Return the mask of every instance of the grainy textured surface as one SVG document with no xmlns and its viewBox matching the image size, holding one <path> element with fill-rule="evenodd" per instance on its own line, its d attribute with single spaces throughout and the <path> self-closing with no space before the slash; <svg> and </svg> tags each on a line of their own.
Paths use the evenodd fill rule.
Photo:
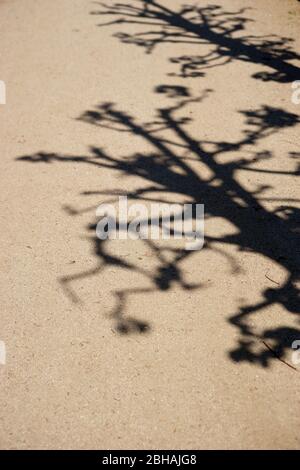
<svg viewBox="0 0 300 470">
<path fill-rule="evenodd" d="M 155 153 L 164 165 L 164 151 L 146 137 L 116 131 L 108 127 L 126 127 L 126 122 L 108 123 L 109 107 L 102 127 L 76 119 L 100 103 L 114 102 L 115 108 L 133 116 L 138 124 L 157 120 L 157 110 L 201 94 L 205 88 L 213 90 L 200 102 L 192 102 L 174 114 L 191 119 L 180 126 L 209 153 L 229 143 L 242 142 L 251 126 L 242 110 L 281 108 L 288 120 L 269 134 L 272 116 L 259 136 L 216 157 L 217 164 L 251 158 L 263 151 L 272 157 L 253 164 L 251 168 L 270 171 L 235 171 L 234 180 L 257 200 L 268 213 L 286 206 L 298 207 L 299 189 L 294 172 L 299 156 L 299 106 L 291 103 L 291 80 L 253 78 L 256 73 L 274 71 L 261 56 L 256 60 L 251 51 L 264 35 L 294 38 L 291 48 L 299 51 L 300 6 L 295 0 L 217 1 L 222 9 L 211 11 L 227 18 L 222 11 L 236 11 L 249 5 L 251 9 L 232 16 L 252 19 L 230 36 L 247 37 L 252 49 L 245 49 L 246 60 L 235 58 L 223 65 L 232 52 L 224 34 L 223 52 L 200 70 L 198 76 L 180 77 L 180 62 L 169 59 L 209 53 L 218 37 L 211 35 L 201 45 L 199 35 L 186 24 L 169 24 L 179 35 L 164 38 L 147 55 L 145 47 L 130 43 L 132 37 L 150 41 L 154 37 L 143 33 L 160 28 L 161 18 L 148 19 L 148 25 L 135 24 L 135 18 L 120 12 L 115 16 L 91 14 L 105 8 L 86 0 L 13 0 L 0 2 L 0 79 L 7 83 L 7 104 L 0 107 L 1 232 L 0 273 L 1 304 L 0 339 L 6 343 L 7 365 L 0 365 L 0 445 L 2 449 L 65 448 L 300 448 L 299 373 L 268 353 L 263 341 L 278 350 L 276 331 L 286 331 L 300 337 L 297 311 L 281 298 L 256 308 L 245 320 L 251 335 L 230 319 L 237 316 L 241 306 L 261 305 L 271 289 L 275 296 L 290 275 L 287 263 L 277 262 L 266 247 L 251 249 L 251 240 L 246 243 L 248 250 L 241 250 L 240 239 L 229 238 L 240 231 L 233 212 L 230 217 L 214 214 L 207 218 L 206 237 L 223 239 L 210 247 L 183 260 L 179 267 L 186 283 L 176 282 L 173 268 L 163 263 L 145 242 L 110 242 L 105 251 L 136 268 L 127 268 L 108 262 L 104 270 L 85 275 L 69 283 L 69 294 L 60 280 L 97 268 L 102 258 L 94 252 L 94 232 L 87 227 L 96 221 L 95 206 L 111 198 L 110 191 L 128 191 L 162 183 L 154 174 L 164 175 L 164 166 L 156 168 Z M 124 318 L 130 317 L 149 324 L 148 333 L 118 334 L 115 319 L 109 317 L 118 299 L 115 292 L 133 289 L 123 310 Z M 184 149 L 173 144 L 181 139 L 172 128 L 153 135 L 173 141 L 170 147 L 189 163 L 201 180 L 209 181 L 212 170 L 202 163 L 192 144 Z M 204 194 L 199 183 L 199 201 L 212 207 L 220 205 L 222 181 L 216 177 Z M 165 200 L 193 200 L 189 191 L 175 191 L 172 182 L 183 169 L 166 174 Z M 171 98 L 156 92 L 159 85 L 180 86 Z M 133 165 L 115 170 L 113 160 L 130 156 Z M 157 1 L 162 5 L 180 12 L 181 1 Z M 291 348 L 285 347 L 278 355 L 291 364 Z M 151 162 L 143 173 L 136 170 L 145 156 Z M 93 148 L 103 149 L 113 159 L 105 162 Z M 124 20 L 102 28 L 99 24 L 120 18 Z M 185 13 L 197 25 L 199 13 Z M 52 155 L 45 157 L 32 157 L 40 152 Z M 188 283 L 200 284 L 200 288 L 188 288 Z M 132 0 L 123 0 L 125 4 L 138 5 Z M 259 225 L 259 210 L 253 223 Z M 262 184 L 265 190 L 254 194 Z M 290 57 L 295 67 L 300 62 Z"/>
</svg>

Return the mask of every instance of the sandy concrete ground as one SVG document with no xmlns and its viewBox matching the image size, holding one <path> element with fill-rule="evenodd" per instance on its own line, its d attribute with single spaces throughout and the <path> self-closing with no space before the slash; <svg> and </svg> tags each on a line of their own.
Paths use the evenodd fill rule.
<svg viewBox="0 0 300 470">
<path fill-rule="evenodd" d="M 7 87 L 7 104 L 0 106 L 1 191 L 0 338 L 6 345 L 6 365 L 0 365 L 1 412 L 0 441 L 1 449 L 64 448 L 211 448 L 299 448 L 300 408 L 299 365 L 292 363 L 291 341 L 300 337 L 295 275 L 296 245 L 287 238 L 297 233 L 295 226 L 299 196 L 296 171 L 300 150 L 298 117 L 300 106 L 291 102 L 291 82 L 296 79 L 300 60 L 291 51 L 299 51 L 300 4 L 291 0 L 217 0 L 221 8 L 202 9 L 212 2 L 198 1 L 199 10 L 180 12 L 182 1 L 159 0 L 149 13 L 123 7 L 123 12 L 109 6 L 111 15 L 100 15 L 108 9 L 90 0 L 5 0 L 0 2 L 1 76 Z M 142 241 L 112 241 L 102 244 L 95 239 L 96 207 L 102 202 L 130 192 L 140 197 L 177 201 L 204 202 L 206 209 L 206 249 L 180 257 L 181 242 L 159 242 L 153 247 Z M 126 0 L 122 3 L 140 8 L 143 2 Z M 103 28 L 98 24 L 115 22 Z"/>
</svg>

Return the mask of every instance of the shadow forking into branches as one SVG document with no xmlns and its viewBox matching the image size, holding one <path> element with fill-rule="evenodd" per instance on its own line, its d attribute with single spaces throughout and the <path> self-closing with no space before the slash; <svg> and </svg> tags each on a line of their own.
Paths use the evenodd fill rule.
<svg viewBox="0 0 300 470">
<path fill-rule="evenodd" d="M 157 118 L 154 122 L 140 123 L 132 116 L 120 110 L 113 103 L 106 103 L 84 113 L 80 119 L 90 124 L 116 132 L 126 132 L 130 135 L 138 136 L 153 148 L 153 152 L 117 157 L 101 148 L 91 148 L 90 154 L 85 156 L 74 156 L 40 153 L 18 159 L 31 162 L 60 163 L 74 162 L 119 172 L 124 175 L 137 175 L 143 183 L 139 188 L 127 194 L 130 199 L 141 201 L 151 199 L 150 195 L 156 194 L 156 201 L 165 194 L 181 195 L 194 203 L 205 203 L 205 218 L 221 217 L 235 226 L 236 234 L 217 237 L 206 236 L 204 250 L 213 251 L 226 244 L 234 245 L 240 250 L 250 251 L 264 256 L 284 267 L 290 275 L 284 285 L 266 289 L 262 294 L 263 300 L 259 303 L 244 307 L 230 318 L 230 322 L 241 331 L 238 347 L 230 354 L 235 361 L 247 360 L 265 365 L 274 357 L 274 352 L 265 348 L 259 354 L 251 351 L 257 337 L 250 326 L 253 315 L 272 304 L 279 304 L 292 314 L 300 314 L 300 308 L 297 288 L 299 259 L 299 235 L 295 229 L 299 213 L 297 209 L 291 206 L 282 207 L 280 212 L 266 210 L 260 200 L 260 195 L 265 188 L 259 187 L 250 193 L 236 180 L 237 171 L 257 171 L 253 166 L 259 159 L 272 158 L 271 152 L 255 152 L 255 146 L 258 142 L 285 127 L 295 126 L 299 121 L 297 116 L 280 109 L 263 106 L 259 109 L 241 112 L 245 121 L 244 136 L 235 142 L 214 142 L 200 141 L 191 136 L 186 129 L 187 121 L 177 114 L 192 103 L 201 102 L 208 93 L 196 98 L 191 97 L 188 89 L 164 85 L 157 87 L 156 92 L 168 93 L 173 105 L 157 110 Z M 112 242 L 100 240 L 94 235 L 93 240 L 95 253 L 100 263 L 92 270 L 62 279 L 64 286 L 71 297 L 76 301 L 76 297 L 70 285 L 75 280 L 91 275 L 99 274 L 105 267 L 114 265 L 127 270 L 139 273 L 151 281 L 153 287 L 148 289 L 136 288 L 115 291 L 116 304 L 111 316 L 117 320 L 117 329 L 124 334 L 133 331 L 145 332 L 150 328 L 146 323 L 126 316 L 126 302 L 130 295 L 142 293 L 146 294 L 158 290 L 170 290 L 175 282 L 185 289 L 201 288 L 200 284 L 190 285 L 185 281 L 180 265 L 187 256 L 200 257 L 202 252 L 157 247 L 153 241 L 145 240 L 160 264 L 156 271 L 149 272 L 139 265 L 126 261 L 110 253 L 106 246 Z M 281 354 L 286 346 L 283 336 L 288 338 L 290 347 L 290 337 L 299 337 L 300 331 L 284 328 L 265 331 L 258 339 L 262 341 L 273 339 Z M 249 153 L 249 146 L 254 149 L 248 158 L 220 163 L 219 157 L 246 149 Z M 203 178 L 189 163 L 191 156 L 206 166 L 213 175 L 208 179 Z M 166 139 L 163 134 L 167 130 L 174 137 Z M 208 151 L 204 149 L 208 142 L 214 150 Z M 115 195 L 123 193 L 116 190 L 109 193 Z M 90 229 L 95 231 L 95 225 L 90 225 Z M 283 171 L 283 175 L 294 174 Z M 294 175 L 300 173 L 296 168 Z"/>
<path fill-rule="evenodd" d="M 242 307 L 231 315 L 229 321 L 239 332 L 237 343 L 228 356 L 235 362 L 248 361 L 267 367 L 275 357 L 282 358 L 293 340 L 300 337 L 300 329 L 285 327 L 268 329 L 258 334 L 252 326 L 254 316 L 267 307 L 278 304 L 293 316 L 300 314 L 299 284 L 299 210 L 293 204 L 293 199 L 282 200 L 279 210 L 267 210 L 263 204 L 265 185 L 250 191 L 240 183 L 237 174 L 241 172 L 256 172 L 286 176 L 299 175 L 299 167 L 293 172 L 256 168 L 257 161 L 275 158 L 271 150 L 257 151 L 257 145 L 284 128 L 289 128 L 300 124 L 298 116 L 281 108 L 262 105 L 255 109 L 239 111 L 244 123 L 243 136 L 232 142 L 210 141 L 191 134 L 189 125 L 192 119 L 187 116 L 190 105 L 202 106 L 202 102 L 208 99 L 212 90 L 207 89 L 199 96 L 194 96 L 188 87 L 181 85 L 158 84 L 154 91 L 167 95 L 170 105 L 156 109 L 155 120 L 142 122 L 124 111 L 115 103 L 102 103 L 80 115 L 80 121 L 114 133 L 127 133 L 129 138 L 136 136 L 149 151 L 118 156 L 103 148 L 91 147 L 87 155 L 66 155 L 42 152 L 19 157 L 19 161 L 50 164 L 74 163 L 92 166 L 95 170 L 108 169 L 126 176 L 136 176 L 141 185 L 136 189 L 125 193 L 132 200 L 173 202 L 179 196 L 188 202 L 205 204 L 205 219 L 220 217 L 235 227 L 234 233 L 220 236 L 205 236 L 205 245 L 201 251 L 192 251 L 160 245 L 150 240 L 143 240 L 158 263 L 156 269 L 148 270 L 137 262 L 125 260 L 113 252 L 112 241 L 96 238 L 94 221 L 89 225 L 97 264 L 93 269 L 61 278 L 63 287 L 74 303 L 79 299 L 73 287 L 74 281 L 101 274 L 107 267 L 116 266 L 129 272 L 133 272 L 150 281 L 150 287 L 146 288 L 138 286 L 114 291 L 115 303 L 111 313 L 119 332 L 125 334 L 134 332 L 143 333 L 150 330 L 149 324 L 128 315 L 128 300 L 135 295 L 146 295 L 160 291 L 170 291 L 175 284 L 184 290 L 195 290 L 204 287 L 198 282 L 190 283 L 186 281 L 182 264 L 189 257 L 198 263 L 202 253 L 219 252 L 227 245 L 262 256 L 281 266 L 288 274 L 284 284 L 265 289 L 261 293 L 261 301 Z M 141 45 L 150 54 L 159 43 L 187 42 L 198 46 L 210 44 L 213 50 L 207 55 L 175 59 L 181 66 L 180 77 L 202 75 L 208 68 L 238 60 L 260 64 L 269 68 L 253 78 L 283 82 L 292 81 L 299 72 L 298 68 L 286 61 L 300 57 L 291 50 L 287 39 L 241 36 L 246 21 L 243 12 L 225 12 L 218 6 L 183 6 L 179 12 L 175 12 L 155 1 L 133 1 L 129 3 L 100 4 L 101 8 L 93 13 L 114 17 L 106 24 L 142 24 L 147 29 L 131 35 L 123 33 L 117 35 L 123 42 Z M 124 193 L 117 188 L 107 192 L 101 190 L 91 191 L 88 187 L 83 196 L 100 194 L 115 197 Z M 79 210 L 69 207 L 65 208 L 70 215 L 96 210 L 96 205 Z M 290 155 L 295 161 L 300 155 L 295 152 Z M 237 266 L 236 260 L 230 259 L 231 264 Z M 245 156 L 239 159 L 241 151 Z M 194 168 L 199 162 L 199 170 Z"/>
<path fill-rule="evenodd" d="M 245 34 L 245 25 L 253 20 L 245 17 L 245 13 L 252 8 L 244 8 L 237 11 L 227 11 L 218 5 L 199 6 L 190 4 L 184 5 L 177 11 L 171 8 L 172 3 L 152 0 L 132 0 L 127 2 L 95 2 L 99 7 L 91 12 L 91 14 L 109 18 L 108 22 L 102 22 L 98 26 L 117 25 L 136 25 L 139 32 L 131 33 L 124 31 L 117 32 L 115 36 L 125 43 L 137 45 L 145 49 L 146 53 L 152 53 L 155 48 L 164 44 L 188 44 L 198 52 L 195 54 L 169 58 L 172 63 L 179 64 L 180 70 L 178 77 L 202 77 L 208 69 L 228 64 L 236 60 L 264 66 L 263 71 L 254 73 L 252 77 L 265 81 L 289 82 L 299 79 L 300 69 L 288 61 L 300 59 L 300 55 L 292 49 L 292 39 L 275 35 L 265 36 L 258 36 Z M 204 45 L 205 53 L 199 54 L 200 47 Z M 139 31 L 139 26 L 144 26 L 143 30 Z"/>
</svg>

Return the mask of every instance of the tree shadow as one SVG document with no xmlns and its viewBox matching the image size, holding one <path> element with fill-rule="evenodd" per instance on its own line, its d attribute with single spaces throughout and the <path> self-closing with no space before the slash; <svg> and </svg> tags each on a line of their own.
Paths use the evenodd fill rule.
<svg viewBox="0 0 300 470">
<path fill-rule="evenodd" d="M 252 8 L 243 8 L 237 11 L 227 11 L 218 5 L 199 6 L 195 5 L 184 5 L 177 11 L 163 5 L 160 1 L 150 0 L 133 0 L 129 3 L 109 2 L 94 2 L 99 5 L 99 9 L 91 12 L 91 14 L 112 18 L 107 22 L 99 24 L 99 26 L 115 25 L 135 25 L 137 29 L 141 26 L 145 26 L 143 30 L 133 33 L 119 32 L 114 35 L 125 43 L 140 46 L 149 54 L 158 46 L 164 44 L 187 44 L 198 49 L 196 54 L 170 58 L 171 62 L 179 65 L 180 69 L 176 76 L 185 77 L 202 77 L 208 69 L 225 65 L 237 60 L 264 66 L 265 68 L 260 72 L 256 72 L 252 77 L 265 81 L 289 82 L 299 79 L 300 73 L 300 68 L 288 61 L 300 60 L 300 55 L 292 49 L 292 39 L 275 35 L 265 36 L 245 35 L 245 25 L 253 20 L 245 17 L 245 13 Z M 198 50 L 203 46 L 211 48 L 208 52 L 199 55 Z"/>
<path fill-rule="evenodd" d="M 150 288 L 138 287 L 115 290 L 115 307 L 110 314 L 116 322 L 116 330 L 124 334 L 135 332 L 142 333 L 149 331 L 151 325 L 127 315 L 128 300 L 133 296 L 171 290 L 175 284 L 185 291 L 206 287 L 200 283 L 187 283 L 181 263 L 189 257 L 200 259 L 202 252 L 216 252 L 226 256 L 234 272 L 240 269 L 236 261 L 228 256 L 221 248 L 227 245 L 235 246 L 239 251 L 248 251 L 265 257 L 281 266 L 288 274 L 286 283 L 264 290 L 261 294 L 262 300 L 255 304 L 241 307 L 229 320 L 239 332 L 236 348 L 228 354 L 235 362 L 248 361 L 260 364 L 265 367 L 275 358 L 282 357 L 294 338 L 300 336 L 300 330 L 285 327 L 269 329 L 258 335 L 252 327 L 253 316 L 269 306 L 277 304 L 294 316 L 300 313 L 299 292 L 296 287 L 299 280 L 299 233 L 297 229 L 299 222 L 299 210 L 290 204 L 273 211 L 266 209 L 263 204 L 265 186 L 257 186 L 255 190 L 249 191 L 238 181 L 237 172 L 257 171 L 285 175 L 299 175 L 299 167 L 293 172 L 256 169 L 255 164 L 259 161 L 275 157 L 269 150 L 256 151 L 257 144 L 282 129 L 292 127 L 300 123 L 297 116 L 282 109 L 264 105 L 257 109 L 239 111 L 244 120 L 244 130 L 241 138 L 233 142 L 198 140 L 187 129 L 191 119 L 183 115 L 191 105 L 201 106 L 202 101 L 209 98 L 211 90 L 206 90 L 199 96 L 193 96 L 187 87 L 163 84 L 156 87 L 155 92 L 165 94 L 172 104 L 158 109 L 155 119 L 150 122 L 141 122 L 112 103 L 103 103 L 82 114 L 80 121 L 118 133 L 125 132 L 130 136 L 138 136 L 150 151 L 117 156 L 111 154 L 103 148 L 91 147 L 88 155 L 78 156 L 43 153 L 18 157 L 19 161 L 50 164 L 54 162 L 64 163 L 73 162 L 92 166 L 100 170 L 104 168 L 129 176 L 135 175 L 142 181 L 138 188 L 126 194 L 131 200 L 172 202 L 172 194 L 194 204 L 205 203 L 205 219 L 219 217 L 235 226 L 235 233 L 219 236 L 205 236 L 205 244 L 202 251 L 187 251 L 183 248 L 162 246 L 150 240 L 143 240 L 158 263 L 154 270 L 147 270 L 138 263 L 127 261 L 109 251 L 113 241 L 98 239 L 95 234 L 96 224 L 91 224 L 87 229 L 93 232 L 92 241 L 98 263 L 96 267 L 88 271 L 61 278 L 61 282 L 67 294 L 75 302 L 80 300 L 72 286 L 74 281 L 102 273 L 108 266 L 115 266 L 126 271 L 136 273 L 151 283 Z M 82 197 L 105 194 L 114 197 L 124 194 L 117 189 L 105 192 L 87 190 Z M 204 176 L 191 165 L 191 159 L 205 166 L 211 176 Z M 69 214 L 75 215 L 84 211 L 94 211 L 97 206 L 90 206 L 80 211 L 71 207 L 66 208 Z M 245 158 L 236 158 L 242 150 Z M 261 349 L 254 348 L 259 342 Z"/>
</svg>

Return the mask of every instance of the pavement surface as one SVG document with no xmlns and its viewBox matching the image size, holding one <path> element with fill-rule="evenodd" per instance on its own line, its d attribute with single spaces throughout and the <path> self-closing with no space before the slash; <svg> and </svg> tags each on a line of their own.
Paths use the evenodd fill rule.
<svg viewBox="0 0 300 470">
<path fill-rule="evenodd" d="M 215 5 L 202 0 L 111 1 L 69 0 L 1 0 L 0 5 L 0 79 L 6 83 L 6 104 L 0 105 L 0 169 L 1 173 L 0 290 L 1 304 L 0 327 L 0 445 L 2 449 L 219 449 L 295 449 L 300 447 L 300 359 L 295 341 L 300 341 L 299 310 L 299 221 L 300 93 L 292 85 L 300 76 L 300 3 L 292 0 L 218 0 Z M 205 205 L 205 243 L 202 250 L 186 251 L 182 240 L 100 240 L 96 237 L 97 207 L 104 202 L 116 203 L 122 194 L 148 208 L 152 202 L 201 203 Z"/>
</svg>

